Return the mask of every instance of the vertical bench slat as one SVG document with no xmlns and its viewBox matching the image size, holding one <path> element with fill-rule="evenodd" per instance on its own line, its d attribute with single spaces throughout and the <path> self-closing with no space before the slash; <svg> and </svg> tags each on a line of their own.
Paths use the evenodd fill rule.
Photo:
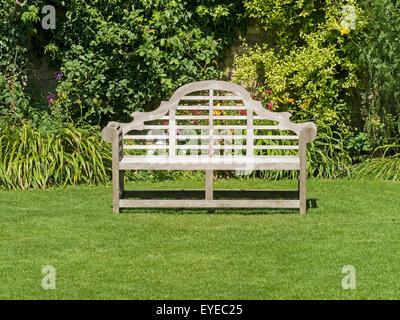
<svg viewBox="0 0 400 320">
<path fill-rule="evenodd" d="M 209 133 L 209 138 L 208 153 L 209 157 L 212 157 L 213 153 L 213 137 L 214 133 L 213 122 L 213 110 L 214 102 L 213 97 L 214 93 L 213 89 L 209 89 L 209 130 L 208 135 Z M 205 199 L 208 200 L 213 200 L 213 170 L 206 170 L 205 192 Z"/>
<path fill-rule="evenodd" d="M 176 127 L 175 112 L 176 112 L 174 108 L 171 108 L 169 112 L 169 137 L 170 137 L 169 141 L 169 145 L 168 152 L 169 156 L 175 156 L 176 154 Z"/>
<path fill-rule="evenodd" d="M 253 113 L 253 109 L 250 107 L 248 108 L 247 109 L 247 121 L 246 140 L 246 155 L 249 156 L 253 156 L 254 154 L 254 147 L 253 149 L 254 143 L 254 128 L 253 130 L 254 122 L 253 124 L 254 120 L 253 117 L 254 117 Z"/>
<path fill-rule="evenodd" d="M 209 156 L 212 156 L 213 154 L 213 137 L 214 133 L 213 122 L 213 102 L 214 104 L 213 95 L 213 89 L 209 90 L 209 138 L 210 136 L 209 143 Z"/>
</svg>

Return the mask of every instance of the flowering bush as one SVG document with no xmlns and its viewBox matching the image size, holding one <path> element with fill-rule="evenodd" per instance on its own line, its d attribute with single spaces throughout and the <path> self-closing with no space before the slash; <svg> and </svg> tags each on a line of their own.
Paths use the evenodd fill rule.
<svg viewBox="0 0 400 320">
<path fill-rule="evenodd" d="M 258 19 L 274 41 L 268 44 L 249 49 L 247 53 L 236 58 L 235 62 L 238 68 L 235 77 L 235 82 L 251 88 L 255 94 L 267 99 L 267 109 L 293 112 L 296 119 L 311 119 L 320 124 L 325 124 L 339 128 L 346 132 L 354 126 L 354 122 L 359 121 L 360 113 L 358 102 L 350 99 L 356 89 L 361 71 L 358 55 L 358 51 L 354 43 L 354 37 L 363 32 L 363 24 L 361 12 L 355 5 L 354 1 L 328 1 L 322 8 L 313 0 L 304 1 L 292 0 L 287 1 L 259 0 L 247 0 L 246 5 L 253 17 Z M 342 9 L 345 4 L 353 4 L 359 15 L 357 29 L 351 30 L 342 26 L 343 14 Z M 293 32 L 292 28 L 296 28 L 297 32 Z"/>
</svg>

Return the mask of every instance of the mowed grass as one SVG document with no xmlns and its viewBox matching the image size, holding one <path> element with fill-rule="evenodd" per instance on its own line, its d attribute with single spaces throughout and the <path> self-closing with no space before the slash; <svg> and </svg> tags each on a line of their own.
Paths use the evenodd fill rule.
<svg viewBox="0 0 400 320">
<path fill-rule="evenodd" d="M 88 187 L 69 187 L 64 189 L 0 192 L 0 262 L 0 299 L 400 299 L 400 183 L 391 182 L 333 181 L 308 181 L 308 199 L 312 199 L 313 206 L 306 216 L 300 216 L 297 210 L 231 210 L 126 210 L 120 215 L 112 214 L 110 186 Z M 285 189 L 297 185 L 291 181 L 270 182 L 266 181 L 222 181 L 215 182 L 216 188 L 237 188 L 241 189 L 271 188 Z M 136 183 L 132 188 L 203 188 L 203 182 Z M 356 290 L 342 290 L 341 283 L 343 276 L 341 270 L 344 265 L 353 265 L 356 270 Z M 44 276 L 41 272 L 44 265 L 53 265 L 56 269 L 56 290 L 44 290 L 41 285 Z"/>
</svg>

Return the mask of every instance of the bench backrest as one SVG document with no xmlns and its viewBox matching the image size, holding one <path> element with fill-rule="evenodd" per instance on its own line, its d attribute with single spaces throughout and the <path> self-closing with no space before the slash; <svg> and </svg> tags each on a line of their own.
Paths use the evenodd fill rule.
<svg viewBox="0 0 400 320">
<path fill-rule="evenodd" d="M 264 108 L 260 101 L 255 101 L 245 89 L 238 85 L 223 81 L 201 81 L 184 85 L 175 92 L 169 101 L 162 101 L 160 107 L 150 112 L 133 112 L 133 122 L 127 123 L 110 123 L 108 127 L 118 131 L 116 137 L 107 128 L 103 131 L 103 137 L 107 142 L 117 141 L 121 155 L 125 154 L 148 155 L 207 155 L 211 156 L 220 155 L 244 155 L 249 156 L 266 154 L 295 155 L 299 147 L 299 137 L 303 128 L 311 129 L 305 138 L 305 142 L 311 141 L 315 138 L 316 130 L 314 123 L 295 124 L 289 120 L 291 114 L 286 112 L 272 112 Z"/>
</svg>

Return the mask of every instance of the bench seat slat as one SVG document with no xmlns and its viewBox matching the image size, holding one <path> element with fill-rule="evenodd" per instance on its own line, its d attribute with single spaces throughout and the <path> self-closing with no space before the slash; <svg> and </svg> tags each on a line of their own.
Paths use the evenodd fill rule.
<svg viewBox="0 0 400 320">
<path fill-rule="evenodd" d="M 187 207 L 194 208 L 299 208 L 300 204 L 300 200 L 231 200 L 233 199 L 227 200 L 159 200 L 161 199 L 153 200 L 135 200 L 121 199 L 119 201 L 120 207 L 125 208 L 183 208 Z"/>
<path fill-rule="evenodd" d="M 298 156 L 256 156 L 252 157 L 236 155 L 232 156 L 221 156 L 215 155 L 211 157 L 207 155 L 197 156 L 185 155 L 171 156 L 124 156 L 119 164 L 121 170 L 137 169 L 168 170 L 206 170 L 211 168 L 214 170 L 262 170 L 266 169 L 273 170 L 299 170 L 300 162 Z"/>
</svg>

